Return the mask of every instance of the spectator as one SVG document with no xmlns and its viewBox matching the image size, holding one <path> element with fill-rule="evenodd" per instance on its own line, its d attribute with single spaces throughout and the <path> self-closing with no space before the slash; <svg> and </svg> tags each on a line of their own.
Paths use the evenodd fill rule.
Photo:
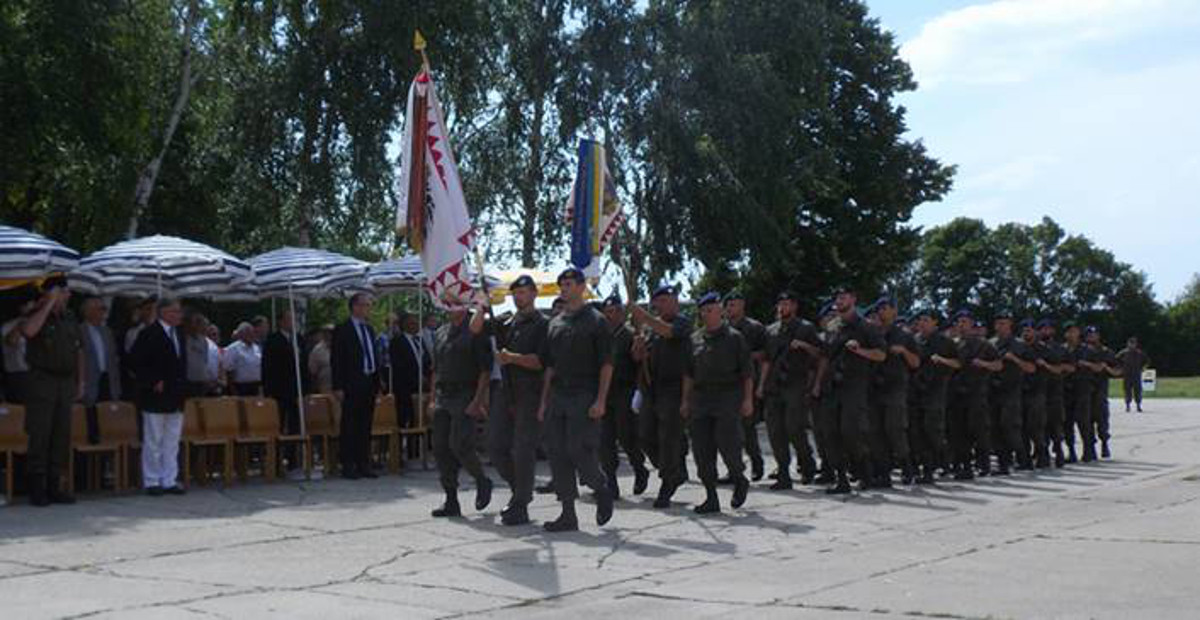
<svg viewBox="0 0 1200 620">
<path fill-rule="evenodd" d="M 219 364 L 215 366 L 211 362 L 217 354 L 215 344 L 208 339 L 209 323 L 204 315 L 197 313 L 188 318 L 185 338 L 187 357 L 187 373 L 188 385 L 186 393 L 190 397 L 214 396 L 219 394 Z"/>
<path fill-rule="evenodd" d="M 302 365 L 297 365 L 297 351 L 303 351 L 303 339 L 293 334 L 294 326 L 293 314 L 289 311 L 284 311 L 279 317 L 277 331 L 269 335 L 262 349 L 262 377 L 264 394 L 277 402 L 280 416 L 280 426 L 284 433 L 290 435 L 300 435 L 300 425 L 297 374 Z M 288 462 L 289 475 L 300 470 L 299 447 L 293 444 L 283 456 Z"/>
<path fill-rule="evenodd" d="M 101 298 L 89 297 L 81 304 L 83 349 L 84 350 L 83 381 L 84 386 L 82 402 L 87 409 L 88 433 L 90 443 L 99 443 L 100 433 L 96 402 L 114 400 L 121 395 L 121 373 L 118 358 L 118 352 L 113 334 L 105 322 L 107 318 L 107 306 Z"/>
<path fill-rule="evenodd" d="M 243 322 L 235 329 L 234 336 L 237 340 L 226 348 L 224 354 L 224 362 L 232 393 L 239 396 L 255 396 L 260 395 L 262 364 L 261 348 L 255 339 L 257 330 L 249 323 Z"/>
<path fill-rule="evenodd" d="M 3 360 L 6 373 L 6 384 L 5 397 L 8 402 L 17 403 L 24 403 L 29 377 L 29 366 L 26 359 L 26 352 L 27 342 L 20 328 L 21 324 L 32 314 L 37 304 L 37 300 L 31 300 L 22 305 L 18 316 L 4 323 L 0 330 L 0 336 L 3 340 Z"/>
<path fill-rule="evenodd" d="M 142 458 L 143 484 L 148 495 L 160 497 L 163 493 L 182 495 L 185 491 L 178 483 L 178 450 L 183 421 L 183 403 L 186 395 L 188 355 L 185 348 L 184 337 L 179 328 L 182 321 L 182 309 L 177 301 L 165 299 L 157 303 L 158 322 L 140 330 L 132 352 L 132 359 L 138 383 L 138 403 L 143 415 L 143 435 Z"/>
<path fill-rule="evenodd" d="M 333 390 L 332 383 L 332 375 L 330 342 L 333 330 L 333 325 L 326 325 L 313 332 L 312 337 L 314 344 L 308 358 L 308 368 L 312 381 L 312 390 L 319 394 L 332 394 Z"/>
</svg>

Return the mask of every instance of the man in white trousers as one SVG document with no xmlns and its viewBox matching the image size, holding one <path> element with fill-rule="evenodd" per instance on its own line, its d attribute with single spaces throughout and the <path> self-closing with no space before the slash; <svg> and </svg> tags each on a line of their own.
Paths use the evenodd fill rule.
<svg viewBox="0 0 1200 620">
<path fill-rule="evenodd" d="M 178 450 L 183 421 L 183 408 L 187 383 L 187 356 L 184 337 L 179 327 L 182 319 L 182 310 L 177 300 L 164 299 L 157 303 L 157 321 L 146 326 L 139 334 L 133 348 L 132 355 L 137 381 L 137 400 L 143 415 L 143 438 L 142 455 L 143 485 L 148 495 L 157 496 L 168 494 L 182 495 L 185 491 L 178 483 Z"/>
</svg>

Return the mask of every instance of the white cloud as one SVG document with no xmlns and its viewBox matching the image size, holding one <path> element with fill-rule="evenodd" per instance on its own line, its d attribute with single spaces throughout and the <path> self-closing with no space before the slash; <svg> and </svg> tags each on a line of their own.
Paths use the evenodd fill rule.
<svg viewBox="0 0 1200 620">
<path fill-rule="evenodd" d="M 1070 53 L 1079 49 L 1108 42 L 1161 25 L 1195 20 L 1197 4 L 1194 0 L 1000 0 L 950 11 L 926 23 L 918 36 L 903 46 L 902 54 L 911 64 L 919 81 L 925 89 L 949 82 L 976 84 L 1020 83 L 1068 61 Z"/>
</svg>

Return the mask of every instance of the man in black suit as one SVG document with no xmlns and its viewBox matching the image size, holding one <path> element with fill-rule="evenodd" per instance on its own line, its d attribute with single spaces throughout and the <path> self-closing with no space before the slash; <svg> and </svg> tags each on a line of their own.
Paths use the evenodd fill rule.
<svg viewBox="0 0 1200 620">
<path fill-rule="evenodd" d="M 294 320 L 291 311 L 284 311 L 278 318 L 278 330 L 268 335 L 262 350 L 262 377 L 264 394 L 278 403 L 280 418 L 280 426 L 284 434 L 297 435 L 301 433 L 297 384 L 297 369 L 293 337 L 300 351 L 304 351 L 303 339 L 297 334 L 293 336 Z M 293 472 L 301 466 L 298 445 L 293 444 L 288 446 L 283 456 L 287 459 L 289 471 Z M 299 367 L 307 367 L 302 359 Z"/>
<path fill-rule="evenodd" d="M 157 303 L 158 320 L 145 326 L 138 334 L 131 353 L 132 363 L 137 382 L 138 405 L 143 415 L 143 438 L 142 455 L 143 485 L 150 496 L 159 496 L 165 493 L 180 495 L 185 492 L 178 482 L 178 451 L 184 416 L 182 412 L 188 383 L 186 370 L 187 358 L 184 337 L 179 327 L 182 320 L 182 310 L 177 300 L 163 299 Z"/>
<path fill-rule="evenodd" d="M 374 301 L 367 293 L 357 293 L 349 300 L 350 318 L 335 329 L 332 341 L 331 360 L 334 394 L 342 403 L 340 430 L 342 476 L 348 479 L 377 478 L 369 463 L 369 444 L 377 386 L 377 374 L 379 366 L 374 349 L 375 333 L 367 321 Z"/>
<path fill-rule="evenodd" d="M 392 388 L 395 398 L 397 422 L 402 428 L 413 425 L 416 417 L 413 396 L 418 393 L 424 379 L 426 387 L 431 361 L 419 332 L 420 326 L 416 315 L 402 313 L 399 320 L 400 330 L 392 339 L 388 348 L 390 356 L 390 370 L 392 374 Z"/>
</svg>

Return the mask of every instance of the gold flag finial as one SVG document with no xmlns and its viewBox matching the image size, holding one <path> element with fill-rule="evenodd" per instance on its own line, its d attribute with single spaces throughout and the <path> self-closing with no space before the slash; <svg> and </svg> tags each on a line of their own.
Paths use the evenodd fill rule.
<svg viewBox="0 0 1200 620">
<path fill-rule="evenodd" d="M 414 36 L 413 43 L 415 51 L 424 51 L 426 48 L 426 41 L 418 29 L 414 31 Z"/>
</svg>

